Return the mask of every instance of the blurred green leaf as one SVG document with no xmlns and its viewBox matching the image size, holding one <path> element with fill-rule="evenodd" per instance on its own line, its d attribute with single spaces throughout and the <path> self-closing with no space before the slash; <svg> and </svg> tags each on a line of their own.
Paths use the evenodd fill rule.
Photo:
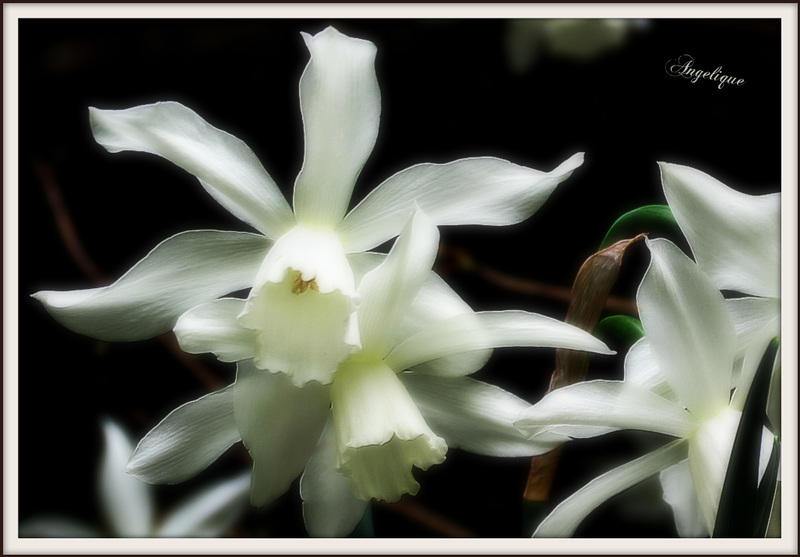
<svg viewBox="0 0 800 557">
<path fill-rule="evenodd" d="M 600 321 L 595 329 L 595 335 L 602 338 L 611 336 L 629 346 L 641 338 L 644 334 L 642 326 L 640 321 L 633 317 L 625 315 L 613 315 L 605 318 Z"/>
<path fill-rule="evenodd" d="M 353 538 L 375 538 L 374 525 L 371 505 L 367 505 L 361 520 L 353 531 L 348 537 Z"/>
<path fill-rule="evenodd" d="M 618 240 L 635 236 L 641 233 L 648 233 L 658 230 L 677 234 L 677 237 L 682 237 L 680 230 L 668 205 L 646 205 L 625 213 L 614 222 L 608 231 L 601 244 L 600 249 L 604 249 Z"/>
<path fill-rule="evenodd" d="M 775 496 L 779 468 L 780 456 L 780 443 L 779 438 L 775 437 L 769 461 L 763 477 L 758 488 L 756 506 L 756 518 L 757 522 L 756 537 L 765 537 L 767 530 Z"/>
<path fill-rule="evenodd" d="M 766 406 L 770 380 L 779 340 L 773 339 L 766 350 L 754 378 L 743 409 L 742 416 L 733 446 L 719 505 L 713 536 L 718 538 L 729 537 L 756 537 L 758 525 L 756 512 L 758 489 L 758 466 L 762 437 L 762 431 L 766 421 Z"/>
</svg>

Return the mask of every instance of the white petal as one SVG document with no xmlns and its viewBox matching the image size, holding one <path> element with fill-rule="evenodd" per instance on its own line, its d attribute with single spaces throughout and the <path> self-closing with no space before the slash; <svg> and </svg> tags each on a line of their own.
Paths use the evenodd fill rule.
<svg viewBox="0 0 800 557">
<path fill-rule="evenodd" d="M 467 377 L 440 377 L 411 373 L 403 373 L 398 375 L 432 430 L 445 439 L 449 447 L 460 448 L 478 454 L 509 457 L 538 455 L 553 449 L 569 438 L 555 435 L 549 443 L 544 437 L 530 440 L 514 426 L 514 422 L 522 411 L 530 407 L 529 403 L 502 389 Z"/>
<path fill-rule="evenodd" d="M 353 491 L 357 497 L 366 500 L 373 498 L 395 502 L 405 493 L 416 494 L 420 486 L 412 476 L 412 465 L 424 469 L 444 461 L 447 448 L 445 441 L 434 434 L 427 425 L 415 403 L 393 371 L 380 362 L 352 360 L 340 369 L 331 389 L 331 403 L 337 439 L 337 469 L 350 478 Z"/>
<path fill-rule="evenodd" d="M 736 290 L 750 295 L 780 297 L 780 193 L 757 196 L 749 195 L 733 190 L 707 174 L 691 167 L 659 162 L 665 194 L 674 216 L 689 242 L 698 265 L 710 276 L 719 289 Z"/>
<path fill-rule="evenodd" d="M 112 532 L 119 537 L 144 537 L 149 535 L 153 523 L 154 505 L 152 487 L 125 474 L 125 466 L 134 450 L 134 444 L 125 431 L 115 422 L 105 418 L 102 423 L 105 448 L 98 473 L 98 491 L 102 516 Z"/>
<path fill-rule="evenodd" d="M 637 293 L 637 302 L 644 331 L 660 370 L 682 403 L 700 420 L 715 415 L 728 405 L 731 380 L 736 348 L 735 330 L 722 296 L 705 274 L 670 241 L 664 239 L 646 240 L 651 253 L 651 262 Z"/>
<path fill-rule="evenodd" d="M 311 58 L 300 80 L 300 98 L 305 134 L 305 159 L 295 186 L 294 205 L 300 224 L 323 226 L 334 226 L 340 222 L 347 209 L 355 181 L 372 150 L 377 136 L 380 116 L 380 94 L 374 66 L 376 47 L 370 42 L 345 36 L 331 26 L 313 37 L 303 33 Z"/>
<path fill-rule="evenodd" d="M 534 533 L 534 537 L 570 537 L 584 518 L 603 503 L 615 495 L 679 461 L 686 458 L 685 441 L 676 441 L 604 474 L 595 479 L 558 505 L 554 511 L 542 522 Z"/>
<path fill-rule="evenodd" d="M 127 466 L 126 472 L 137 478 L 150 483 L 163 483 L 172 484 L 184 481 L 194 476 L 213 462 L 232 445 L 240 440 L 233 413 L 233 392 L 232 385 L 185 404 L 174 410 L 141 440 Z"/>
<path fill-rule="evenodd" d="M 661 372 L 653 355 L 647 338 L 643 337 L 632 345 L 625 359 L 625 374 L 624 379 L 626 383 L 638 385 L 647 389 L 673 402 L 677 401 L 677 397 Z"/>
<path fill-rule="evenodd" d="M 388 353 L 397 337 L 401 323 L 421 288 L 428 278 L 437 253 L 439 236 L 436 228 L 422 212 L 417 211 L 395 243 L 388 256 L 379 267 L 368 273 L 360 283 L 358 290 L 361 300 L 358 312 L 359 329 L 363 351 L 381 359 Z"/>
<path fill-rule="evenodd" d="M 415 203 L 438 225 L 479 224 L 496 226 L 514 224 L 526 219 L 539 209 L 559 183 L 567 178 L 583 161 L 583 153 L 578 153 L 549 173 L 519 166 L 504 160 L 488 157 L 464 159 L 445 164 L 419 164 L 397 173 L 382 183 L 348 214 L 338 230 L 348 252 L 364 251 L 380 244 L 398 234 L 414 209 Z"/>
<path fill-rule="evenodd" d="M 128 150 L 146 152 L 163 157 L 197 177 L 205 189 L 221 204 L 233 214 L 273 239 L 287 231 L 294 223 L 292 212 L 286 200 L 249 147 L 240 140 L 210 125 L 193 111 L 176 102 L 160 102 L 121 110 L 100 110 L 90 106 L 90 121 L 96 141 L 112 153 Z"/>
<path fill-rule="evenodd" d="M 541 315 L 520 311 L 500 311 L 461 315 L 433 324 L 396 346 L 386 358 L 387 364 L 397 371 L 406 370 L 420 363 L 460 353 L 491 348 L 522 346 L 567 348 L 609 354 L 614 354 L 604 343 L 581 329 Z M 436 371 L 448 373 L 461 370 L 443 369 Z"/>
<path fill-rule="evenodd" d="M 183 501 L 165 517 L 164 521 L 156 533 L 157 537 L 219 537 L 226 533 L 237 521 L 249 506 L 250 470 L 243 474 L 217 482 Z"/>
<path fill-rule="evenodd" d="M 704 422 L 689 442 L 689 466 L 706 526 L 709 532 L 713 532 L 720 499 L 732 448 L 736 435 L 742 412 L 730 408 L 726 408 L 716 416 Z"/>
<path fill-rule="evenodd" d="M 214 231 L 189 231 L 172 236 L 158 245 L 115 283 L 107 287 L 72 291 L 41 291 L 32 296 L 42 302 L 53 317 L 63 325 L 76 332 L 107 341 L 139 340 L 152 337 L 170 330 L 179 316 L 194 305 L 252 285 L 259 266 L 271 244 L 264 237 L 252 234 Z"/>
<path fill-rule="evenodd" d="M 675 518 L 676 527 L 680 536 L 686 538 L 709 537 L 709 532 L 704 521 L 695 489 L 691 476 L 687 459 L 662 471 L 660 477 L 663 490 L 663 498 L 672 508 Z"/>
<path fill-rule="evenodd" d="M 692 432 L 696 423 L 692 416 L 681 407 L 642 387 L 617 381 L 594 380 L 566 386 L 548 393 L 535 405 L 522 412 L 516 423 L 516 427 L 537 435 L 543 427 L 550 432 L 579 438 L 596 436 L 618 429 L 631 429 L 656 432 L 683 438 Z"/>
<path fill-rule="evenodd" d="M 250 295 L 239 318 L 239 323 L 256 334 L 255 357 L 256 366 L 274 373 L 282 372 L 290 375 L 298 387 L 312 380 L 326 384 L 331 382 L 337 365 L 360 346 L 355 312 L 357 299 L 352 270 L 336 235 L 329 230 L 313 229 L 298 226 L 278 240 L 263 262 Z"/>
<path fill-rule="evenodd" d="M 357 498 L 353 495 L 348 478 L 336 470 L 336 443 L 335 434 L 331 421 L 329 421 L 314 453 L 311 457 L 300 480 L 300 493 L 303 500 L 303 515 L 307 531 L 311 537 L 345 537 L 353 531 L 361 520 L 368 505 L 366 501 Z"/>
<path fill-rule="evenodd" d="M 272 374 L 255 368 L 250 360 L 238 363 L 237 378 L 234 387 L 234 406 L 236 422 L 243 441 L 254 461 L 251 488 L 251 501 L 253 505 L 259 507 L 267 504 L 287 491 L 291 483 L 303 470 L 316 445 L 329 414 L 329 388 L 311 382 L 302 388 L 295 387 L 285 374 Z"/>
<path fill-rule="evenodd" d="M 185 351 L 194 354 L 212 352 L 222 361 L 231 362 L 254 358 L 256 336 L 254 332 L 241 326 L 238 320 L 246 302 L 242 299 L 224 298 L 198 305 L 181 315 L 173 329 L 181 348 Z"/>
<path fill-rule="evenodd" d="M 92 527 L 76 520 L 64 517 L 54 516 L 42 516 L 29 519 L 20 523 L 19 528 L 19 538 L 92 538 L 103 537 L 103 533 Z"/>
</svg>

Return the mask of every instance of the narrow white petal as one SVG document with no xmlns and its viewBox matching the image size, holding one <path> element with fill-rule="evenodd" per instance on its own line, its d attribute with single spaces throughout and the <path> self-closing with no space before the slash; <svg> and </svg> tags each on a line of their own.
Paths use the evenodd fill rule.
<svg viewBox="0 0 800 557">
<path fill-rule="evenodd" d="M 101 110 L 90 106 L 90 121 L 96 141 L 112 153 L 129 150 L 146 152 L 163 157 L 197 177 L 205 189 L 221 204 L 233 214 L 273 239 L 278 237 L 293 225 L 294 219 L 288 203 L 255 155 L 245 143 L 229 134 L 211 126 L 193 111 L 176 102 L 161 102 L 122 110 Z"/>
<path fill-rule="evenodd" d="M 678 440 L 606 473 L 593 480 L 557 506 L 553 512 L 540 524 L 533 536 L 550 538 L 571 537 L 583 519 L 603 503 L 615 495 L 633 486 L 664 469 L 686 458 L 685 441 Z"/>
<path fill-rule="evenodd" d="M 326 384 L 331 382 L 337 365 L 360 346 L 357 321 L 355 314 L 357 298 L 352 270 L 335 233 L 328 230 L 314 229 L 297 226 L 278 240 L 263 262 L 248 299 L 239 317 L 240 325 L 254 332 L 256 336 L 254 361 L 257 367 L 275 373 L 282 372 L 290 375 L 298 387 L 310 381 Z"/>
<path fill-rule="evenodd" d="M 233 416 L 233 392 L 232 385 L 185 404 L 174 410 L 141 440 L 127 465 L 126 472 L 134 477 L 150 483 L 169 484 L 179 483 L 193 477 L 213 462 L 232 445 L 241 439 Z"/>
<path fill-rule="evenodd" d="M 345 36 L 330 26 L 313 37 L 303 33 L 311 58 L 300 80 L 300 98 L 305 134 L 305 156 L 303 166 L 295 184 L 294 205 L 300 224 L 324 226 L 334 226 L 340 222 L 347 209 L 355 181 L 372 150 L 377 137 L 380 115 L 380 94 L 374 66 L 377 48 L 370 42 Z"/>
<path fill-rule="evenodd" d="M 336 470 L 336 441 L 334 429 L 331 421 L 329 421 L 314 453 L 311 457 L 300 480 L 300 493 L 303 500 L 303 515 L 307 531 L 311 537 L 345 537 L 353 531 L 361 520 L 369 503 L 354 496 L 348 478 Z"/>
<path fill-rule="evenodd" d="M 643 337 L 632 345 L 625 359 L 625 374 L 624 379 L 626 383 L 638 385 L 647 389 L 673 402 L 677 401 L 677 397 L 661 372 L 653 355 L 647 338 Z"/>
<path fill-rule="evenodd" d="M 106 418 L 102 423 L 104 445 L 104 450 L 98 473 L 98 493 L 102 517 L 116 537 L 144 537 L 149 535 L 153 523 L 154 505 L 153 495 L 151 486 L 125 474 L 125 467 L 134 450 L 134 444 L 126 432 L 116 423 Z"/>
<path fill-rule="evenodd" d="M 365 501 L 373 498 L 394 502 L 406 493 L 416 494 L 419 486 L 412 474 L 412 466 L 424 469 L 444 461 L 447 448 L 446 442 L 432 432 L 409 394 L 394 372 L 379 361 L 368 361 L 351 360 L 340 369 L 331 388 L 331 403 L 337 439 L 337 469 L 349 478 L 354 494 Z"/>
<path fill-rule="evenodd" d="M 720 499 L 733 445 L 741 416 L 741 412 L 730 408 L 726 408 L 716 416 L 704 422 L 689 442 L 689 466 L 706 526 L 709 532 L 713 532 Z"/>
<path fill-rule="evenodd" d="M 728 187 L 704 172 L 686 166 L 659 162 L 665 194 L 675 218 L 688 240 L 698 265 L 710 276 L 719 289 L 736 290 L 750 295 L 776 297 L 780 296 L 780 193 L 757 196 L 744 194 Z"/>
<path fill-rule="evenodd" d="M 93 527 L 73 519 L 65 517 L 55 516 L 41 516 L 28 519 L 20 523 L 19 528 L 19 538 L 92 538 L 103 537 L 104 534 Z"/>
<path fill-rule="evenodd" d="M 687 459 L 662 471 L 660 475 L 664 500 L 672 507 L 678 532 L 681 537 L 688 538 L 709 537 L 709 531 L 703 518 Z"/>
<path fill-rule="evenodd" d="M 585 331 L 557 320 L 540 315 L 521 311 L 500 311 L 461 315 L 433 324 L 396 346 L 386 358 L 387 364 L 397 371 L 409 369 L 421 363 L 456 354 L 490 348 L 523 346 L 564 348 L 610 354 L 614 353 L 602 342 Z M 448 368 L 435 371 L 447 373 L 461 370 Z"/>
<path fill-rule="evenodd" d="M 292 481 L 299 476 L 313 452 L 329 414 L 329 389 L 316 383 L 309 383 L 302 388 L 294 386 L 289 377 L 283 374 L 272 374 L 256 368 L 250 360 L 238 363 L 237 378 L 234 387 L 234 411 L 236 422 L 243 441 L 254 461 L 251 485 L 251 503 L 258 507 L 268 504 L 288 490 Z"/>
<path fill-rule="evenodd" d="M 241 326 L 238 319 L 245 305 L 244 299 L 224 298 L 198 305 L 181 315 L 173 329 L 181 348 L 185 351 L 194 354 L 212 352 L 222 361 L 231 362 L 254 358 L 256 336 L 254 332 Z"/>
<path fill-rule="evenodd" d="M 225 479 L 205 488 L 182 502 L 166 516 L 160 527 L 155 533 L 157 537 L 218 537 L 223 535 L 233 526 L 249 507 L 250 471 L 231 478 Z"/>
<path fill-rule="evenodd" d="M 32 295 L 44 304 L 49 313 L 60 323 L 73 331 L 107 341 L 125 341 L 145 339 L 169 331 L 183 312 L 198 304 L 252 285 L 261 262 L 271 243 L 260 235 L 215 231 L 187 231 L 171 237 L 161 243 L 112 285 L 106 287 L 72 291 L 42 291 Z"/>
<path fill-rule="evenodd" d="M 522 411 L 530 407 L 529 403 L 498 387 L 466 377 L 440 377 L 411 373 L 403 373 L 398 376 L 414 400 L 431 429 L 446 440 L 448 447 L 457 448 L 484 455 L 510 457 L 538 455 L 551 450 L 569 438 L 555 435 L 548 441 L 544 436 L 531 440 L 513 425 Z"/>
<path fill-rule="evenodd" d="M 731 380 L 736 349 L 735 330 L 721 293 L 690 259 L 667 239 L 646 240 L 651 253 L 651 262 L 637 293 L 637 302 L 644 331 L 660 370 L 680 400 L 699 420 L 715 415 L 728 405 Z"/>
<path fill-rule="evenodd" d="M 436 228 L 422 212 L 417 211 L 396 241 L 389 254 L 382 264 L 365 276 L 358 287 L 358 291 L 361 301 L 358 312 L 359 327 L 362 350 L 381 359 L 388 353 L 397 337 L 401 323 L 421 288 L 428 278 L 437 253 L 439 236 Z"/>
<path fill-rule="evenodd" d="M 656 432 L 683 438 L 691 434 L 696 423 L 692 416 L 680 406 L 642 387 L 618 381 L 594 380 L 566 386 L 546 394 L 541 401 L 522 412 L 516 423 L 518 428 L 536 435 L 544 428 L 549 432 L 581 438 L 599 435 L 618 429 L 631 429 Z"/>
<path fill-rule="evenodd" d="M 525 220 L 540 208 L 558 184 L 567 178 L 583 161 L 583 153 L 577 153 L 549 173 L 519 166 L 504 160 L 488 157 L 464 159 L 445 164 L 419 164 L 397 173 L 382 183 L 349 213 L 338 230 L 348 252 L 364 251 L 381 244 L 399 233 L 417 204 L 437 225 L 478 224 L 498 226 L 514 224 Z"/>
</svg>

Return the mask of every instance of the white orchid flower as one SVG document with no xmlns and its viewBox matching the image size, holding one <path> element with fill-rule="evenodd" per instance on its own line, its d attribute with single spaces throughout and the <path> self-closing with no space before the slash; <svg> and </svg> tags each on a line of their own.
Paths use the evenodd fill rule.
<svg viewBox="0 0 800 557">
<path fill-rule="evenodd" d="M 121 537 L 128 538 L 151 537 L 217 537 L 223 535 L 244 513 L 247 508 L 249 479 L 248 472 L 220 481 L 204 489 L 180 503 L 161 519 L 156 519 L 154 490 L 152 486 L 135 479 L 123 472 L 135 446 L 129 436 L 120 425 L 108 418 L 102 421 L 104 452 L 99 466 L 97 490 L 99 502 L 106 529 L 90 526 L 71 518 L 57 516 L 32 518 L 20 524 L 20 537 Z"/>
<path fill-rule="evenodd" d="M 355 255 L 397 236 L 417 204 L 440 225 L 470 224 L 509 225 L 526 219 L 542 205 L 554 188 L 582 163 L 583 153 L 577 153 L 548 174 L 491 157 L 461 159 L 447 164 L 418 164 L 389 177 L 345 216 L 355 181 L 373 148 L 379 127 L 380 97 L 374 66 L 376 47 L 370 42 L 348 37 L 330 27 L 314 36 L 302 34 L 311 56 L 300 81 L 300 99 L 305 135 L 305 158 L 294 187 L 294 213 L 253 152 L 242 141 L 211 126 L 191 110 L 175 102 L 164 102 L 121 110 L 89 109 L 95 139 L 110 152 L 130 150 L 158 154 L 197 176 L 202 186 L 223 206 L 264 235 L 203 230 L 180 233 L 162 242 L 118 281 L 108 287 L 68 292 L 45 291 L 34 294 L 57 320 L 74 331 L 108 341 L 144 339 L 170 330 L 182 313 L 199 304 L 247 287 L 250 294 L 237 319 L 255 333 L 255 365 L 260 369 L 289 374 L 297 386 L 312 381 L 329 384 L 337 365 L 360 347 L 353 269 Z"/>
<path fill-rule="evenodd" d="M 780 334 L 780 224 L 781 194 L 777 193 L 756 196 L 742 193 L 731 188 L 705 173 L 690 167 L 659 162 L 665 196 L 676 221 L 687 239 L 697 264 L 711 279 L 718 289 L 736 291 L 748 296 L 725 300 L 736 328 L 741 361 L 741 379 L 737 373 L 733 386 L 739 384 L 743 386 L 737 393 L 737 406 L 742 407 L 757 367 L 770 340 Z M 771 412 L 771 418 L 777 419 L 777 412 Z"/>
<path fill-rule="evenodd" d="M 631 348 L 625 360 L 625 381 L 598 380 L 579 383 L 555 390 L 521 414 L 516 426 L 533 434 L 561 434 L 576 438 L 590 437 L 621 429 L 643 430 L 674 436 L 677 440 L 597 478 L 564 501 L 543 521 L 533 535 L 541 537 L 569 537 L 585 517 L 607 499 L 661 471 L 665 499 L 673 508 L 679 533 L 688 537 L 708 535 L 713 529 L 732 446 L 741 416 L 730 395 L 731 376 L 736 355 L 736 331 L 721 293 L 703 272 L 669 240 L 647 240 L 653 258 L 636 295 L 645 336 Z M 760 464 L 763 472 L 772 442 L 772 436 L 765 431 Z"/>
<path fill-rule="evenodd" d="M 258 369 L 251 339 L 254 333 L 236 318 L 247 301 L 223 298 L 197 307 L 182 316 L 177 328 L 182 346 L 189 351 L 212 352 L 229 361 L 240 360 L 235 384 L 189 403 L 172 412 L 141 441 L 127 468 L 131 475 L 153 483 L 181 482 L 204 469 L 232 444 L 242 439 L 254 461 L 250 499 L 255 506 L 265 505 L 288 490 L 292 481 L 303 472 L 300 486 L 307 529 L 313 536 L 343 536 L 357 525 L 370 498 L 395 501 L 405 493 L 415 494 L 419 487 L 412 474 L 412 467 L 425 469 L 444 460 L 448 446 L 494 456 L 528 456 L 547 451 L 566 439 L 562 435 L 542 436 L 532 443 L 513 427 L 514 418 L 530 404 L 501 389 L 466 377 L 483 366 L 495 346 L 544 346 L 612 353 L 602 342 L 576 327 L 539 315 L 520 311 L 475 313 L 430 270 L 437 251 L 438 231 L 423 213 L 417 212 L 386 258 L 373 253 L 371 268 L 359 282 L 361 349 L 339 365 L 330 386 L 312 382 L 297 388 L 286 374 L 271 374 Z"/>
</svg>

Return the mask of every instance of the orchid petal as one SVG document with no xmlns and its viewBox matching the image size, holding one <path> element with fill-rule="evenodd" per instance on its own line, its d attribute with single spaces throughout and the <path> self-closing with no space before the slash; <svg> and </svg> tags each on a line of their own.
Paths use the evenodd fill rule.
<svg viewBox="0 0 800 557">
<path fill-rule="evenodd" d="M 358 311 L 359 328 L 363 350 L 382 359 L 390 350 L 398 334 L 402 320 L 428 277 L 437 253 L 439 236 L 436 228 L 422 212 L 417 211 L 395 243 L 389 254 L 380 266 L 367 274 L 360 283 L 358 291 L 362 301 Z"/>
<path fill-rule="evenodd" d="M 112 153 L 129 150 L 146 152 L 163 157 L 197 177 L 205 189 L 222 205 L 233 214 L 254 227 L 271 239 L 277 238 L 294 225 L 294 219 L 288 203 L 255 155 L 245 143 L 229 134 L 211 126 L 193 111 L 176 102 L 160 102 L 121 110 L 101 110 L 90 106 L 90 121 L 96 141 Z"/>
<path fill-rule="evenodd" d="M 522 346 L 564 348 L 610 354 L 614 353 L 602 342 L 585 331 L 557 320 L 536 314 L 520 311 L 502 311 L 460 315 L 431 325 L 398 345 L 390 352 L 385 361 L 393 370 L 402 371 L 421 363 L 464 352 L 492 348 Z M 460 373 L 462 369 L 440 369 L 435 372 L 449 375 L 453 372 Z"/>
<path fill-rule="evenodd" d="M 156 533 L 157 537 L 219 537 L 226 533 L 244 513 L 248 506 L 249 499 L 250 471 L 216 483 L 184 501 L 179 506 L 169 513 Z"/>
<path fill-rule="evenodd" d="M 103 435 L 105 446 L 98 473 L 98 488 L 101 511 L 104 519 L 116 537 L 145 537 L 149 535 L 154 517 L 154 503 L 152 487 L 125 474 L 125 466 L 134 451 L 134 444 L 126 432 L 116 423 L 106 418 L 102 423 Z"/>
<path fill-rule="evenodd" d="M 307 531 L 311 537 L 345 537 L 353 531 L 361 520 L 368 505 L 366 501 L 357 498 L 353 495 L 348 478 L 336 470 L 336 440 L 331 421 L 329 421 L 315 451 L 311 457 L 300 480 L 300 493 L 303 500 L 303 515 Z"/>
<path fill-rule="evenodd" d="M 435 432 L 445 438 L 448 447 L 461 448 L 473 453 L 494 456 L 512 457 L 537 455 L 551 450 L 569 438 L 554 435 L 549 442 L 544 437 L 530 440 L 514 426 L 514 422 L 522 411 L 530 407 L 529 403 L 498 387 L 465 377 L 441 377 L 412 373 L 403 373 L 398 376 L 419 408 L 426 421 Z"/>
<path fill-rule="evenodd" d="M 250 360 L 238 363 L 237 378 L 234 387 L 234 415 L 241 437 L 254 462 L 251 484 L 251 503 L 257 507 L 268 504 L 288 490 L 292 481 L 301 473 L 316 445 L 329 414 L 329 389 L 317 383 L 309 383 L 303 388 L 295 387 L 288 376 L 281 374 L 273 374 L 257 369 Z"/>
<path fill-rule="evenodd" d="M 107 341 L 139 340 L 152 337 L 170 330 L 183 312 L 198 304 L 252 285 L 259 266 L 269 247 L 269 241 L 259 235 L 231 232 L 209 231 L 187 231 L 171 237 L 161 243 L 112 285 L 100 288 L 70 291 L 40 291 L 32 296 L 44 304 L 49 313 L 60 323 L 73 331 Z"/>
<path fill-rule="evenodd" d="M 140 480 L 157 484 L 175 484 L 193 477 L 212 463 L 232 445 L 240 440 L 233 413 L 233 388 L 229 386 L 176 408 L 146 435 L 139 443 L 129 461 L 125 472 Z"/>
<path fill-rule="evenodd" d="M 350 252 L 364 251 L 381 244 L 399 233 L 413 211 L 415 202 L 437 225 L 478 224 L 497 226 L 514 224 L 525 220 L 538 210 L 559 183 L 567 178 L 583 161 L 583 153 L 577 153 L 549 173 L 519 166 L 504 160 L 488 157 L 464 159 L 445 164 L 419 164 L 397 173 L 382 183 L 348 214 L 338 229 L 346 250 Z"/>
<path fill-rule="evenodd" d="M 703 518 L 687 459 L 661 471 L 660 478 L 663 490 L 663 499 L 672 507 L 679 536 L 687 538 L 709 537 L 709 531 Z"/>
<path fill-rule="evenodd" d="M 780 297 L 780 193 L 755 196 L 742 193 L 732 189 L 705 173 L 686 166 L 660 162 L 662 181 L 667 200 L 678 224 L 684 233 L 700 268 L 709 275 L 718 288 L 738 291 L 757 296 Z"/>
<path fill-rule="evenodd" d="M 374 67 L 376 48 L 371 42 L 345 36 L 331 26 L 313 37 L 305 33 L 301 34 L 312 56 L 300 80 L 300 98 L 305 134 L 305 159 L 295 185 L 294 204 L 299 223 L 308 225 L 332 227 L 339 223 L 346 212 L 356 179 L 372 150 L 377 137 L 380 115 L 380 93 Z"/>
<path fill-rule="evenodd" d="M 558 505 L 542 522 L 532 536 L 554 538 L 572 536 L 579 525 L 591 512 L 613 496 L 637 484 L 664 469 L 686 458 L 686 447 L 683 439 L 668 444 L 637 459 L 612 470 L 596 478 Z"/>
<path fill-rule="evenodd" d="M 683 438 L 691 434 L 696 423 L 692 416 L 681 407 L 642 387 L 618 381 L 594 380 L 570 385 L 549 392 L 537 403 L 521 413 L 515 426 L 536 435 L 542 431 L 579 438 L 596 436 L 618 429 L 630 429 L 656 432 Z"/>
<path fill-rule="evenodd" d="M 637 293 L 637 303 L 640 309 L 640 317 L 653 354 L 660 370 L 682 403 L 700 420 L 715 415 L 728 405 L 736 342 L 735 330 L 721 294 L 702 271 L 671 242 L 664 239 L 646 240 L 651 253 L 651 262 Z"/>
<path fill-rule="evenodd" d="M 334 232 L 297 226 L 277 241 L 263 263 L 239 319 L 240 326 L 255 332 L 255 363 L 256 367 L 275 373 L 282 372 L 290 375 L 298 387 L 312 380 L 325 384 L 331 383 L 337 365 L 360 347 L 355 309 L 357 300 L 352 269 Z"/>
<path fill-rule="evenodd" d="M 417 494 L 419 486 L 412 474 L 412 465 L 425 470 L 430 466 L 444 461 L 447 448 L 446 442 L 432 432 L 409 394 L 392 369 L 378 361 L 351 360 L 340 369 L 331 389 L 331 403 L 337 439 L 337 469 L 351 480 L 351 486 L 356 496 L 364 500 L 373 498 L 395 502 L 405 493 Z"/>
<path fill-rule="evenodd" d="M 677 397 L 661 372 L 653 356 L 648 339 L 644 336 L 632 345 L 625 359 L 625 382 L 643 387 L 671 401 L 676 402 Z"/>
<path fill-rule="evenodd" d="M 209 352 L 214 353 L 222 362 L 233 362 L 253 358 L 256 338 L 254 332 L 241 326 L 237 320 L 244 307 L 245 301 L 241 299 L 223 298 L 198 305 L 181 315 L 173 330 L 181 348 L 188 353 L 197 354 Z"/>
</svg>

